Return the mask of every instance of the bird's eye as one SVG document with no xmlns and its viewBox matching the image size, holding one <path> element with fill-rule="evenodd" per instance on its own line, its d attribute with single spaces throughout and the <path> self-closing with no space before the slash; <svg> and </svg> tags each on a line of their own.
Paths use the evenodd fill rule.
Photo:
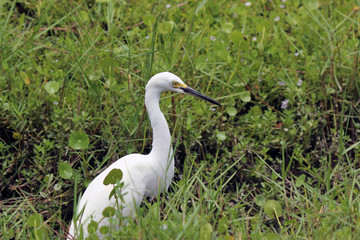
<svg viewBox="0 0 360 240">
<path fill-rule="evenodd" d="M 179 83 L 175 81 L 172 82 L 173 87 L 177 88 L 179 85 Z"/>
</svg>

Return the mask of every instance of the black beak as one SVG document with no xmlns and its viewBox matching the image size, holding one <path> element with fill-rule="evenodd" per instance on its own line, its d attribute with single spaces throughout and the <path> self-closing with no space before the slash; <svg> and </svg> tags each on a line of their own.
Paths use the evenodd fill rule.
<svg viewBox="0 0 360 240">
<path fill-rule="evenodd" d="M 185 93 L 202 99 L 214 104 L 221 106 L 221 104 L 214 100 L 204 95 L 189 87 L 180 87 L 180 89 L 182 89 Z"/>
</svg>

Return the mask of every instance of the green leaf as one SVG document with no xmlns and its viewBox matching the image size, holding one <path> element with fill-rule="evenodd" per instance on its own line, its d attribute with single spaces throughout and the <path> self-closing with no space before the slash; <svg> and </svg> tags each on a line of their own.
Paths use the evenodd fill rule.
<svg viewBox="0 0 360 240">
<path fill-rule="evenodd" d="M 98 223 L 92 220 L 91 221 L 87 228 L 88 229 L 88 233 L 95 233 L 97 231 L 98 227 Z"/>
<path fill-rule="evenodd" d="M 264 205 L 264 210 L 265 214 L 269 215 L 270 218 L 274 218 L 280 216 L 282 213 L 282 207 L 280 203 L 278 201 L 274 200 L 268 200 Z"/>
<path fill-rule="evenodd" d="M 56 93 L 60 88 L 60 84 L 58 82 L 54 81 L 48 81 L 50 82 L 46 83 L 45 88 L 46 92 L 47 92 L 52 95 Z"/>
<path fill-rule="evenodd" d="M 115 197 L 116 192 L 115 189 L 117 188 L 113 188 L 109 195 L 109 201 L 114 195 Z"/>
<path fill-rule="evenodd" d="M 186 124 L 187 122 L 186 126 L 186 129 L 189 130 L 192 128 L 192 115 L 189 114 L 187 117 Z"/>
<path fill-rule="evenodd" d="M 297 25 L 299 23 L 300 19 L 298 15 L 294 13 L 289 12 L 286 17 L 288 22 L 292 25 Z"/>
<path fill-rule="evenodd" d="M 42 223 L 42 216 L 40 214 L 34 213 L 36 214 L 33 214 L 28 218 L 27 223 L 29 227 L 39 227 Z"/>
<path fill-rule="evenodd" d="M 307 177 L 303 174 L 301 174 L 297 179 L 295 185 L 296 187 L 300 187 L 300 186 L 304 185 L 306 178 Z"/>
<path fill-rule="evenodd" d="M 126 54 L 129 52 L 129 47 L 127 45 L 123 44 L 123 45 L 120 46 L 122 47 L 114 48 L 114 52 L 116 53 L 120 53 L 119 54 L 121 53 Z"/>
<path fill-rule="evenodd" d="M 201 225 L 200 232 L 200 240 L 207 240 L 211 239 L 211 235 L 213 230 L 211 224 L 207 223 L 202 226 Z"/>
<path fill-rule="evenodd" d="M 311 11 L 318 9 L 320 7 L 320 3 L 318 1 L 314 0 L 306 0 L 305 2 L 304 0 L 304 5 Z"/>
<path fill-rule="evenodd" d="M 224 32 L 229 34 L 230 32 L 231 34 L 233 27 L 234 29 L 234 24 L 230 22 L 228 22 L 224 24 L 223 25 L 221 30 Z"/>
<path fill-rule="evenodd" d="M 22 78 L 26 85 L 30 85 L 30 79 L 26 72 L 21 71 L 20 73 L 20 77 Z"/>
<path fill-rule="evenodd" d="M 101 226 L 99 230 L 100 233 L 104 235 L 108 233 L 109 231 L 109 227 L 107 226 Z"/>
<path fill-rule="evenodd" d="M 58 183 L 54 185 L 53 188 L 55 191 L 59 191 L 61 188 L 61 184 Z"/>
<path fill-rule="evenodd" d="M 102 71 L 108 75 L 109 75 L 113 68 L 114 69 L 117 65 L 116 59 L 109 57 L 104 59 L 100 62 L 100 66 L 102 70 Z"/>
<path fill-rule="evenodd" d="M 250 102 L 251 100 L 251 96 L 249 91 L 246 91 L 241 93 L 240 94 L 239 96 L 240 98 L 243 102 Z"/>
<path fill-rule="evenodd" d="M 22 137 L 21 133 L 17 132 L 13 132 L 12 136 L 13 138 L 13 139 L 17 140 L 21 140 L 22 138 Z"/>
<path fill-rule="evenodd" d="M 32 237 L 29 239 L 49 239 L 49 237 L 48 228 L 46 226 L 42 225 L 42 226 L 35 228 L 31 231 L 31 233 Z"/>
<path fill-rule="evenodd" d="M 330 87 L 326 87 L 326 93 L 327 95 L 331 95 L 335 93 L 336 91 L 334 88 Z"/>
<path fill-rule="evenodd" d="M 104 217 L 111 217 L 115 215 L 115 209 L 112 207 L 106 207 L 103 211 L 102 213 Z"/>
<path fill-rule="evenodd" d="M 85 22 L 89 20 L 89 16 L 87 12 L 83 10 L 81 10 L 80 12 L 79 10 L 79 15 L 81 19 L 85 21 Z"/>
<path fill-rule="evenodd" d="M 171 33 L 172 29 L 173 31 L 174 23 L 172 22 L 162 22 L 158 25 L 158 29 L 161 34 L 167 34 Z"/>
<path fill-rule="evenodd" d="M 225 216 L 222 218 L 221 218 L 218 224 L 217 230 L 219 233 L 223 233 L 227 232 L 229 225 L 229 221 L 227 217 Z"/>
<path fill-rule="evenodd" d="M 197 57 L 196 58 L 194 62 L 196 70 L 197 69 L 204 69 L 206 67 L 207 61 L 206 63 L 207 56 L 205 55 L 200 55 Z"/>
<path fill-rule="evenodd" d="M 70 164 L 66 162 L 61 162 L 63 163 L 60 163 L 58 167 L 58 171 L 61 177 L 65 179 L 69 179 L 71 178 L 73 174 L 73 170 Z"/>
<path fill-rule="evenodd" d="M 145 24 L 150 27 L 152 27 L 154 24 L 156 20 L 155 16 L 153 15 L 146 15 L 143 19 L 144 24 Z"/>
<path fill-rule="evenodd" d="M 218 140 L 222 141 L 226 140 L 226 133 L 223 131 L 219 131 L 216 135 L 218 139 Z"/>
<path fill-rule="evenodd" d="M 262 195 L 256 195 L 255 199 L 255 203 L 259 206 L 262 207 L 264 206 L 266 202 L 266 198 Z"/>
<path fill-rule="evenodd" d="M 117 183 L 117 180 L 121 180 L 123 176 L 123 174 L 121 170 L 119 169 L 112 169 L 107 175 L 103 181 L 103 183 L 104 185 L 115 184 Z"/>
<path fill-rule="evenodd" d="M 250 109 L 251 115 L 255 116 L 262 115 L 263 113 L 262 109 L 258 106 L 255 106 Z"/>
<path fill-rule="evenodd" d="M 234 107 L 228 107 L 227 109 L 226 107 L 226 112 L 232 117 L 236 116 L 237 112 L 237 109 Z"/>
<path fill-rule="evenodd" d="M 243 34 L 240 32 L 236 30 L 234 31 L 232 31 L 230 35 L 230 40 L 235 44 L 239 44 L 243 39 Z"/>
<path fill-rule="evenodd" d="M 215 44 L 215 52 L 217 56 L 219 56 L 223 60 L 227 61 L 228 59 L 228 53 L 229 51 L 227 50 L 225 45 L 219 41 L 216 41 Z"/>
<path fill-rule="evenodd" d="M 76 150 L 78 150 L 87 149 L 89 146 L 89 138 L 87 134 L 82 132 L 75 132 L 73 133 L 72 133 L 69 139 L 69 143 L 68 145 L 72 148 Z"/>
<path fill-rule="evenodd" d="M 47 174 L 44 178 L 43 180 L 46 185 L 47 189 L 49 187 L 54 177 L 54 175 L 52 172 L 51 174 Z"/>
</svg>

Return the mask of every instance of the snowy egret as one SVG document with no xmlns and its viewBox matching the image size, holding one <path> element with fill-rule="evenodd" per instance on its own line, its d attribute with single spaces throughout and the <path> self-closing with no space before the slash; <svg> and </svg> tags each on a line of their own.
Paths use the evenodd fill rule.
<svg viewBox="0 0 360 240">
<path fill-rule="evenodd" d="M 107 207 L 115 207 L 116 201 L 114 195 L 109 199 L 113 186 L 109 185 L 105 186 L 103 182 L 105 178 L 112 169 L 121 169 L 123 173 L 122 181 L 125 185 L 122 189 L 124 204 L 121 214 L 124 216 L 133 216 L 135 212 L 135 208 L 139 206 L 144 197 L 152 198 L 162 191 L 166 191 L 174 174 L 174 163 L 173 152 L 171 144 L 171 136 L 166 119 L 160 109 L 159 102 L 161 93 L 165 91 L 172 91 L 192 95 L 221 106 L 218 102 L 202 94 L 187 86 L 180 78 L 173 74 L 168 72 L 163 72 L 155 75 L 151 78 L 146 86 L 145 97 L 145 103 L 150 120 L 153 133 L 152 151 L 147 155 L 137 154 L 131 154 L 123 157 L 112 164 L 94 179 L 88 186 L 80 200 L 76 211 L 79 216 L 72 221 L 69 231 L 68 239 L 79 238 L 79 233 L 83 231 L 83 237 L 88 236 L 88 226 L 91 221 L 98 222 L 98 229 L 102 226 L 107 226 L 110 224 L 109 219 L 103 217 L 103 210 Z"/>
</svg>

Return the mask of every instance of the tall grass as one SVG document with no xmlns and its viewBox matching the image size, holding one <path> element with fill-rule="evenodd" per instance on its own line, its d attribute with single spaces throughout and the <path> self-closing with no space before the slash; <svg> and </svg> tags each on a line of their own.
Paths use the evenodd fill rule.
<svg viewBox="0 0 360 240">
<path fill-rule="evenodd" d="M 0 154 L 1 162 L 0 175 L 1 239 L 59 239 L 65 237 L 73 212 L 74 200 L 103 169 L 122 156 L 133 152 L 148 153 L 151 147 L 151 131 L 144 107 L 144 88 L 148 79 L 159 71 L 171 71 L 178 75 L 190 86 L 220 101 L 224 107 L 215 111 L 207 104 L 186 96 L 168 93 L 162 97 L 161 106 L 172 130 L 176 164 L 176 175 L 168 192 L 158 196 L 154 202 L 144 201 L 135 219 L 116 232 L 111 233 L 114 238 L 129 239 L 280 239 L 359 239 L 359 104 L 359 1 L 254 1 L 250 3 L 239 1 L 188 1 L 175 3 L 144 1 L 129 2 L 108 0 L 102 1 L 31 1 L 0 1 Z M 69 145 L 69 138 L 78 131 L 90 138 L 89 145 L 77 151 Z"/>
</svg>

